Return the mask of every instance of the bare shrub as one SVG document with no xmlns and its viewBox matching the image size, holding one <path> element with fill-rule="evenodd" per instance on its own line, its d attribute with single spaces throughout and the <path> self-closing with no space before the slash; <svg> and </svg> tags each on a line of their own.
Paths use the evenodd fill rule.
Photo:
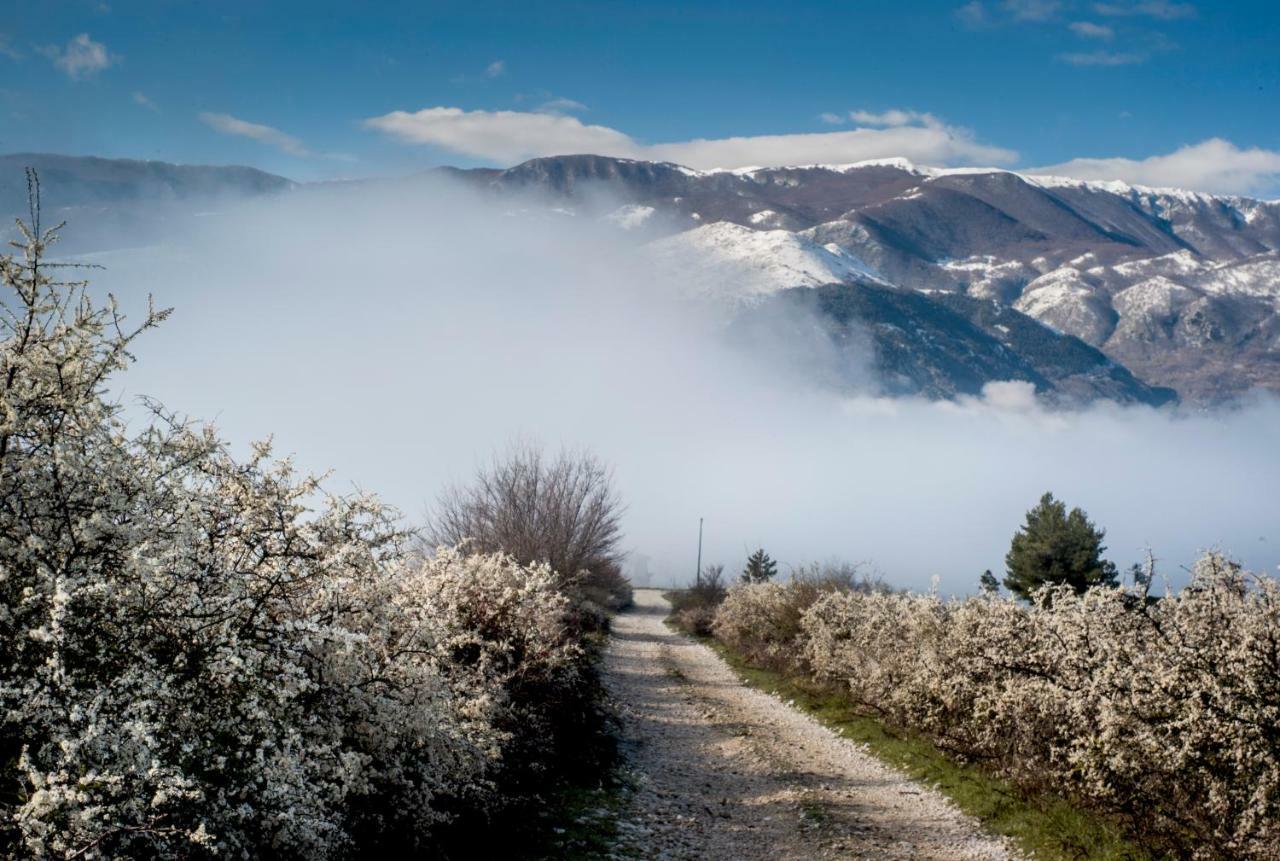
<svg viewBox="0 0 1280 861">
<path fill-rule="evenodd" d="M 868 594 L 889 594 L 895 590 L 878 576 L 866 570 L 865 566 L 840 560 L 830 560 L 822 563 L 810 563 L 794 569 L 788 584 L 790 605 L 794 623 L 793 636 L 799 634 L 799 617 L 823 595 L 834 592 L 842 592 Z"/>
<path fill-rule="evenodd" d="M 631 603 L 631 587 L 621 573 L 620 528 L 622 505 L 613 485 L 611 471 L 591 454 L 564 451 L 549 459 L 537 445 L 517 443 L 478 472 L 469 484 L 447 488 L 439 497 L 426 531 L 426 539 L 431 545 L 452 546 L 464 544 L 479 552 L 502 552 L 527 565 L 545 563 L 557 573 L 565 590 L 587 604 L 616 609 Z"/>
<path fill-rule="evenodd" d="M 683 590 L 673 591 L 667 595 L 672 606 L 673 621 L 679 628 L 697 636 L 709 636 L 712 632 L 712 625 L 717 609 L 724 599 L 727 591 L 724 582 L 724 565 L 710 565 L 705 567 L 693 585 Z"/>
</svg>

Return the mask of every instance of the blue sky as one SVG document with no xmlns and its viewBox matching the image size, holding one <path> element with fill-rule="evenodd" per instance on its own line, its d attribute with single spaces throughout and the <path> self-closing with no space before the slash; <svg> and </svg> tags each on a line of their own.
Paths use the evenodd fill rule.
<svg viewBox="0 0 1280 861">
<path fill-rule="evenodd" d="M 438 164 L 501 164 L 565 149 L 675 160 L 701 167 L 836 161 L 903 155 L 925 163 L 1050 167 L 1074 175 L 1280 197 L 1280 12 L 1269 2 L 1176 2 L 1172 0 L 780 3 L 734 2 L 464 2 L 349 4 L 326 2 L 47 2 L 0 5 L 0 151 L 47 151 L 208 163 L 245 163 L 300 179 L 401 173 Z"/>
</svg>

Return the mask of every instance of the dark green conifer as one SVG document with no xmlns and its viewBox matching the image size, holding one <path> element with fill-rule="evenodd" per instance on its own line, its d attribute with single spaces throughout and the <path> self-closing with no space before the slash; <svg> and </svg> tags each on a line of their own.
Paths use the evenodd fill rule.
<svg viewBox="0 0 1280 861">
<path fill-rule="evenodd" d="M 1025 525 L 1014 535 L 1006 560 L 1007 574 L 1002 583 L 1018 597 L 1029 598 L 1036 589 L 1047 584 L 1066 584 L 1079 594 L 1098 585 L 1114 586 L 1117 582 L 1117 571 L 1114 564 L 1102 558 L 1105 531 L 1096 527 L 1081 509 L 1075 508 L 1068 512 L 1065 505 L 1046 492 L 1037 506 L 1027 512 Z"/>
<path fill-rule="evenodd" d="M 761 548 L 750 556 L 742 573 L 741 580 L 746 583 L 762 583 L 770 580 L 777 574 L 777 563 Z"/>
</svg>

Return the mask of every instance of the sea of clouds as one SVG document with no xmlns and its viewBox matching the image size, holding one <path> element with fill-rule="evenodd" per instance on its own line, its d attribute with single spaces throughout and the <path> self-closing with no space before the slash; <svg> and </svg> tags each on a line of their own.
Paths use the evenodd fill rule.
<svg viewBox="0 0 1280 861">
<path fill-rule="evenodd" d="M 923 588 L 936 576 L 943 592 L 972 591 L 983 568 L 1001 573 L 1009 538 L 1040 494 L 1049 489 L 1108 528 L 1109 556 L 1124 569 L 1151 547 L 1163 572 L 1176 582 L 1202 548 L 1221 547 L 1256 569 L 1274 572 L 1280 561 L 1280 405 L 1270 399 L 1230 412 L 1190 414 L 1102 404 L 1082 411 L 1051 411 L 1021 384 L 994 384 L 980 397 L 952 403 L 881 398 L 868 370 L 865 395 L 838 396 L 814 384 L 812 345 L 725 343 L 725 308 L 686 299 L 677 273 L 655 266 L 635 237 L 608 221 L 552 211 L 537 202 L 487 199 L 435 181 L 336 186 L 235 205 L 226 204 L 124 250 L 89 255 L 94 283 L 137 312 L 148 294 L 176 311 L 168 322 L 136 343 L 137 366 L 116 382 L 126 405 L 146 394 L 183 413 L 214 422 L 235 447 L 271 435 L 278 449 L 309 471 L 332 471 L 329 490 L 372 489 L 420 522 L 444 483 L 462 480 L 515 438 L 590 449 L 612 464 L 625 502 L 627 544 L 637 576 L 657 583 L 684 582 L 694 574 L 699 517 L 705 519 L 704 561 L 737 570 L 748 552 L 761 545 L 786 566 L 835 558 L 865 562 L 894 584 Z"/>
</svg>

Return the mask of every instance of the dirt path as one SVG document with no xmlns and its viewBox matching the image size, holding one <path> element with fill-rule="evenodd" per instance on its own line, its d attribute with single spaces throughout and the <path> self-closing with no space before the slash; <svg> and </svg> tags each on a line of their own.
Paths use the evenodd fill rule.
<svg viewBox="0 0 1280 861">
<path fill-rule="evenodd" d="M 606 664 L 606 684 L 623 713 L 626 752 L 638 786 L 619 822 L 621 857 L 653 859 L 718 859 L 752 861 L 791 859 L 935 859 L 939 861 L 1017 858 L 999 839 L 988 836 L 934 791 L 915 784 L 780 700 L 745 686 L 711 649 L 669 631 L 663 623 L 668 604 L 657 591 L 639 590 L 634 609 L 618 617 Z"/>
</svg>

